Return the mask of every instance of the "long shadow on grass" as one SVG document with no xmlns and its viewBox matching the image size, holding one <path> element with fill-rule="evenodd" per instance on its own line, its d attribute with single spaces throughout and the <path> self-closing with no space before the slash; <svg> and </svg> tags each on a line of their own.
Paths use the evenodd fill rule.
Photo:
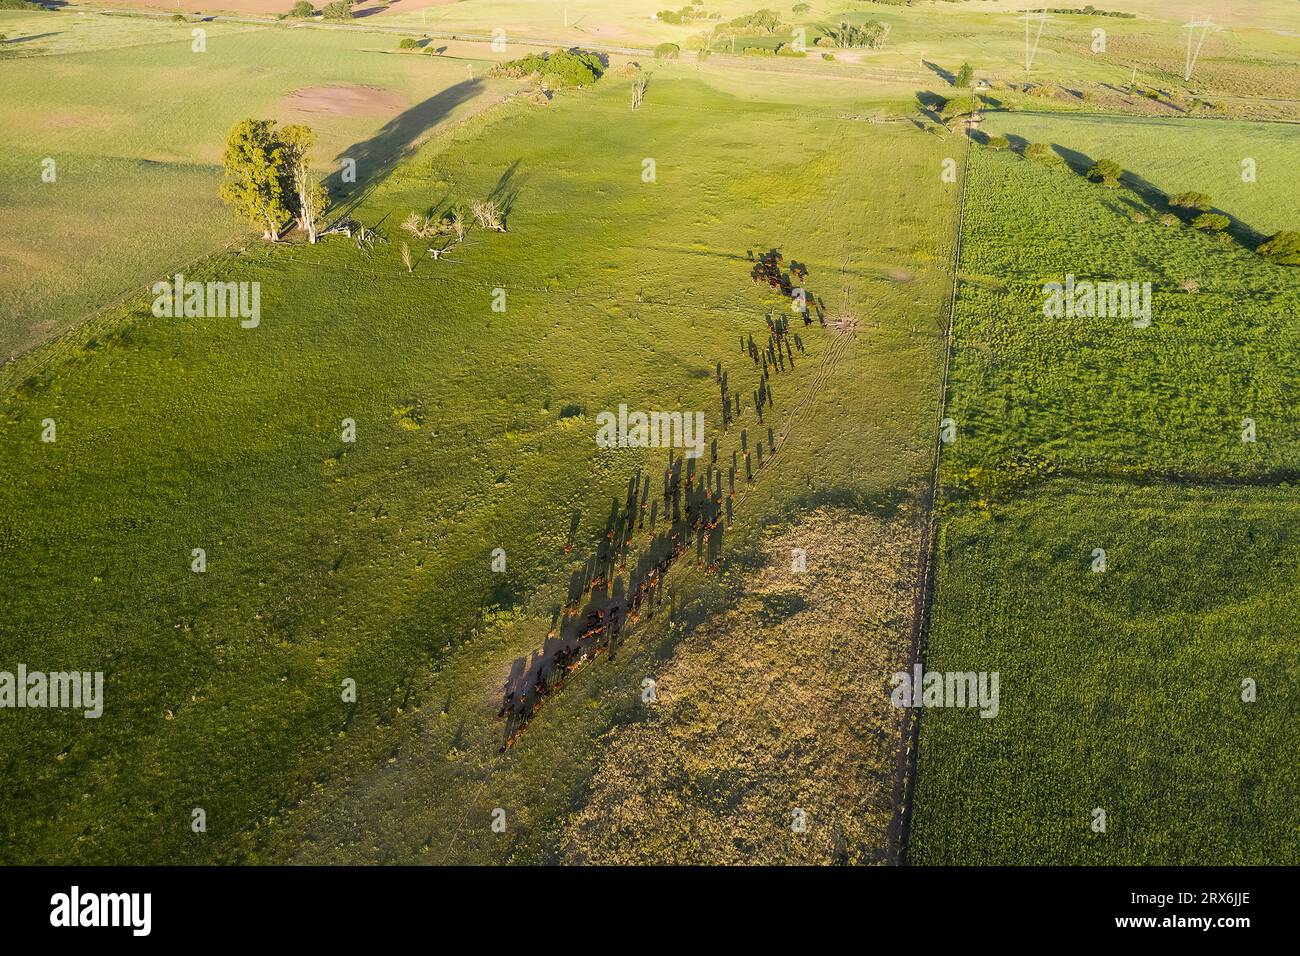
<svg viewBox="0 0 1300 956">
<path fill-rule="evenodd" d="M 341 198 L 341 212 L 346 213 L 356 206 L 374 185 L 383 180 L 422 135 L 447 116 L 453 109 L 480 94 L 484 87 L 483 81 L 466 79 L 440 92 L 391 119 L 375 135 L 340 152 L 334 159 L 340 163 L 346 159 L 354 160 L 357 179 L 355 184 L 342 182 L 342 169 L 326 179 L 325 184 L 333 196 Z"/>
<path fill-rule="evenodd" d="M 1120 182 L 1143 201 L 1157 215 L 1171 213 L 1189 223 L 1199 212 L 1189 215 L 1189 211 L 1173 207 L 1169 203 L 1169 194 L 1134 172 L 1126 169 L 1120 178 Z M 1253 250 L 1268 237 L 1224 209 L 1215 208 L 1210 211 L 1227 217 L 1229 224 L 1225 231 L 1240 245 L 1247 250 Z M 1052 148 L 1074 172 L 1084 176 L 1094 164 L 1094 157 L 1053 142 Z M 1022 155 L 1029 142 L 1022 137 L 1007 133 L 1008 142 Z M 1128 202 L 1121 197 L 1121 202 Z"/>
</svg>

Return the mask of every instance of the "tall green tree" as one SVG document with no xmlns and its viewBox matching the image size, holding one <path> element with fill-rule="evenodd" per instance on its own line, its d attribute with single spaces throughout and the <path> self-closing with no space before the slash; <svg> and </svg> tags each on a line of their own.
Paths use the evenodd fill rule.
<svg viewBox="0 0 1300 956">
<path fill-rule="evenodd" d="M 278 241 L 281 232 L 294 216 L 291 207 L 293 189 L 286 161 L 286 147 L 275 128 L 275 121 L 247 119 L 237 124 L 230 132 L 223 159 L 225 179 L 220 188 L 220 198 L 236 207 L 252 224 L 263 228 L 265 240 Z"/>
<path fill-rule="evenodd" d="M 967 88 L 971 86 L 973 79 L 973 68 L 969 62 L 963 62 L 956 76 L 954 85 L 961 88 Z"/>
</svg>

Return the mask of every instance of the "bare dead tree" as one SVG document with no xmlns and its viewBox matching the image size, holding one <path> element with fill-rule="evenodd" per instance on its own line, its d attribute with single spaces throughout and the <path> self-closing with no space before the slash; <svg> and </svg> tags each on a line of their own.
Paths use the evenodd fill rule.
<svg viewBox="0 0 1300 956">
<path fill-rule="evenodd" d="M 495 200 L 475 200 L 471 205 L 471 212 L 480 227 L 503 233 L 507 230 L 501 220 L 501 209 Z"/>
<path fill-rule="evenodd" d="M 408 244 L 403 241 L 401 248 L 401 254 L 402 260 L 407 270 L 408 274 L 413 271 L 413 261 L 411 252 Z"/>
</svg>

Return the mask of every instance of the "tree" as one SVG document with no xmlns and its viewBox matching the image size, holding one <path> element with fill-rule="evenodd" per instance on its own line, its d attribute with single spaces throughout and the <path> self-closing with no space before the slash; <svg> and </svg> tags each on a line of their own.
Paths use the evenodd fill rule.
<svg viewBox="0 0 1300 956">
<path fill-rule="evenodd" d="M 502 211 L 494 200 L 488 199 L 480 201 L 476 200 L 471 205 L 471 212 L 481 228 L 489 229 L 500 232 L 506 231 L 502 218 Z"/>
<path fill-rule="evenodd" d="M 324 19 L 341 20 L 353 19 L 353 14 L 349 0 L 332 0 L 322 11 Z"/>
<path fill-rule="evenodd" d="M 993 135 L 988 137 L 985 144 L 988 148 L 1000 151 L 1009 148 L 1009 141 L 1003 136 Z"/>
<path fill-rule="evenodd" d="M 861 25 L 853 25 L 842 21 L 837 28 L 822 26 L 821 30 L 834 46 L 841 48 L 863 48 L 878 49 L 883 46 L 890 31 L 890 24 L 879 21 L 869 21 Z"/>
<path fill-rule="evenodd" d="M 220 188 L 220 198 L 234 206 L 254 224 L 263 228 L 266 240 L 278 241 L 281 231 L 293 217 L 290 207 L 292 188 L 285 164 L 285 146 L 275 130 L 275 121 L 247 119 L 234 126 L 229 135 L 223 159 L 225 179 Z"/>
<path fill-rule="evenodd" d="M 954 85 L 961 88 L 969 88 L 973 80 L 973 67 L 967 62 L 963 62 L 957 74 Z"/>
<path fill-rule="evenodd" d="M 1107 159 L 1098 159 L 1087 172 L 1087 178 L 1110 188 L 1116 188 L 1124 171 L 1120 165 Z"/>
<path fill-rule="evenodd" d="M 1203 193 L 1192 191 L 1172 195 L 1169 199 L 1169 205 L 1173 207 L 1199 211 L 1208 211 L 1213 208 L 1213 201 L 1211 197 Z"/>
<path fill-rule="evenodd" d="M 1281 231 L 1272 236 L 1269 240 L 1259 246 L 1257 251 L 1275 264 L 1291 266 L 1300 266 L 1300 232 L 1292 231 Z"/>
<path fill-rule="evenodd" d="M 289 16 L 297 18 L 309 18 L 314 16 L 316 12 L 313 4 L 308 0 L 298 0 L 294 4 L 290 11 Z"/>
<path fill-rule="evenodd" d="M 310 128 L 302 125 L 289 125 L 280 130 L 280 138 L 284 146 L 284 162 L 293 186 L 296 203 L 296 214 L 298 223 L 313 244 L 317 241 L 319 222 L 330 205 L 330 198 L 324 185 L 311 172 L 309 154 L 311 148 L 315 145 L 316 135 Z"/>
</svg>

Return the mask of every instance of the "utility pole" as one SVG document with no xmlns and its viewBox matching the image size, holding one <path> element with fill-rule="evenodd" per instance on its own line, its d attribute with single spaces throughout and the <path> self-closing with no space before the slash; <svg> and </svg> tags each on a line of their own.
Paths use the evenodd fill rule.
<svg viewBox="0 0 1300 956">
<path fill-rule="evenodd" d="M 1185 81 L 1190 81 L 1202 45 L 1206 36 L 1213 25 L 1212 18 L 1208 17 L 1202 21 L 1194 18 L 1184 25 L 1188 29 L 1187 47 L 1185 63 Z M 1202 30 L 1194 53 L 1192 49 L 1192 40 L 1193 34 L 1198 27 Z"/>
<path fill-rule="evenodd" d="M 1045 23 L 1049 19 L 1045 10 L 1033 14 L 1027 9 L 1021 18 L 1025 24 L 1025 65 L 1027 77 L 1031 72 L 1032 64 L 1035 58 Z M 1038 29 L 1031 46 L 1030 35 L 1030 24 L 1033 20 L 1038 23 Z"/>
</svg>

